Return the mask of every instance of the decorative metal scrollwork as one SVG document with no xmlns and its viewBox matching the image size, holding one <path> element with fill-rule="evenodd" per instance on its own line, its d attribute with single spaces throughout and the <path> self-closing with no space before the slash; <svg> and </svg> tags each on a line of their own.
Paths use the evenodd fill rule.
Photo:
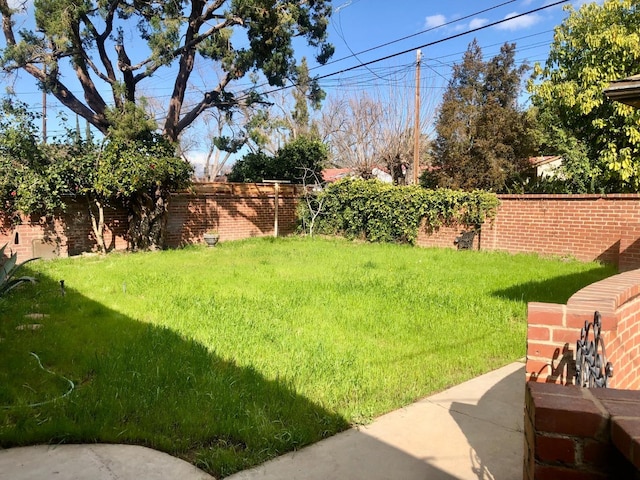
<svg viewBox="0 0 640 480">
<path fill-rule="evenodd" d="M 583 387 L 594 388 L 592 387 L 605 388 L 608 386 L 608 379 L 613 376 L 613 365 L 606 361 L 606 351 L 604 343 L 601 337 L 601 314 L 596 310 L 593 322 L 585 321 L 585 325 L 581 330 L 580 338 L 577 342 L 576 355 L 576 374 L 575 372 L 576 385 Z M 593 340 L 589 340 L 589 332 L 592 331 Z"/>
</svg>

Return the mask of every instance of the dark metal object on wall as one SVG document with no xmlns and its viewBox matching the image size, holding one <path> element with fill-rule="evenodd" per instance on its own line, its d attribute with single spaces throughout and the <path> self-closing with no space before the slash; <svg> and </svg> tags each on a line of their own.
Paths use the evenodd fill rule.
<svg viewBox="0 0 640 480">
<path fill-rule="evenodd" d="M 608 385 L 608 379 L 613 376 L 613 365 L 606 360 L 606 351 L 604 342 L 601 336 L 601 314 L 596 310 L 593 322 L 585 321 L 585 325 L 581 330 L 580 338 L 577 342 L 576 355 L 576 385 L 589 388 L 606 388 Z M 593 339 L 589 341 L 590 331 Z"/>
<path fill-rule="evenodd" d="M 473 249 L 473 245 L 474 241 L 476 235 L 479 234 L 479 230 L 470 230 L 461 232 L 461 235 L 455 238 L 454 243 L 457 246 L 458 250 L 464 250 Z"/>
</svg>

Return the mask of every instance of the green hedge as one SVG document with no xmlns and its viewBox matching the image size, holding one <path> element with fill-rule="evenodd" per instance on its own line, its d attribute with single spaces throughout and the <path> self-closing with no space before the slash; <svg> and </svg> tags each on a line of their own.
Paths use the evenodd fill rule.
<svg viewBox="0 0 640 480">
<path fill-rule="evenodd" d="M 457 224 L 469 227 L 479 227 L 485 220 L 495 218 L 499 202 L 495 194 L 483 191 L 466 192 L 447 189 L 428 190 L 416 185 L 408 186 L 398 186 L 382 183 L 376 180 L 345 179 L 327 186 L 322 192 L 316 192 L 312 202 L 301 202 L 298 214 L 301 225 L 307 229 L 314 211 L 319 213 L 315 219 L 314 232 L 319 234 L 342 235 L 348 238 L 361 238 L 374 242 L 386 242 L 415 243 L 423 219 L 427 230 L 435 232 L 440 226 Z"/>
</svg>

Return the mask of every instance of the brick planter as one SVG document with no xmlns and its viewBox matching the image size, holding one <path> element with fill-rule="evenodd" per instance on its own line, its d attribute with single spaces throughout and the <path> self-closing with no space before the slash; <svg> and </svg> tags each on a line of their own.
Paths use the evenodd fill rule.
<svg viewBox="0 0 640 480">
<path fill-rule="evenodd" d="M 639 479 L 640 473 L 640 270 L 634 270 L 592 284 L 573 295 L 565 305 L 530 303 L 528 315 L 527 363 L 526 367 L 527 383 L 525 406 L 525 455 L 524 480 L 571 479 L 581 480 L 600 479 Z M 592 320 L 596 308 L 602 313 L 602 337 L 605 341 L 607 358 L 614 365 L 614 374 L 610 381 L 611 389 L 587 389 L 574 386 L 575 358 L 576 341 L 585 320 Z"/>
</svg>

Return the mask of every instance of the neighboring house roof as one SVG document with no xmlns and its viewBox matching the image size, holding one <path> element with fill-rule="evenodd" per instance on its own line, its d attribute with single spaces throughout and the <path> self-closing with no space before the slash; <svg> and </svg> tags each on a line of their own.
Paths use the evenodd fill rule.
<svg viewBox="0 0 640 480">
<path fill-rule="evenodd" d="M 605 95 L 612 100 L 618 101 L 637 108 L 640 108 L 640 74 L 626 78 L 612 81 L 604 91 Z"/>
<path fill-rule="evenodd" d="M 540 178 L 545 177 L 550 178 L 562 176 L 558 169 L 561 167 L 563 160 L 562 156 L 556 155 L 546 156 L 530 157 L 528 160 L 531 167 L 531 175 Z"/>
<path fill-rule="evenodd" d="M 554 156 L 546 156 L 530 157 L 529 162 L 532 167 L 538 167 L 552 163 L 563 160 L 561 156 L 556 155 Z"/>
<path fill-rule="evenodd" d="M 330 169 L 326 169 L 322 170 L 322 177 L 323 181 L 328 182 L 334 182 L 343 178 L 349 176 L 353 173 L 352 169 L 346 168 L 334 168 Z"/>
</svg>

